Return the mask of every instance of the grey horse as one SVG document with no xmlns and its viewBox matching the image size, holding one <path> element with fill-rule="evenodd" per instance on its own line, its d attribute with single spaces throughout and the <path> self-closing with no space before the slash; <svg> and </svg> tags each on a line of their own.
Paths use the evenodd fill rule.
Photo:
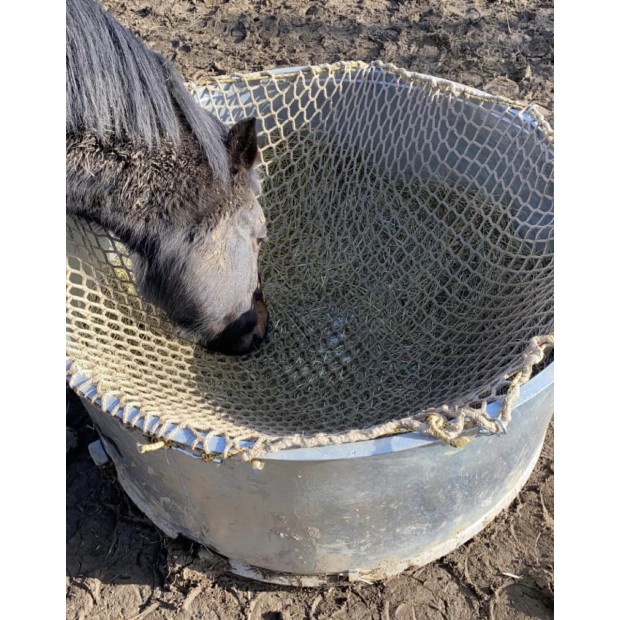
<svg viewBox="0 0 620 620">
<path fill-rule="evenodd" d="M 241 120 L 229 129 L 197 104 L 170 62 L 152 51 L 93 0 L 66 0 L 66 213 L 95 221 L 119 238 L 129 250 L 141 295 L 158 306 L 194 340 L 215 351 L 241 355 L 254 349 L 266 337 L 268 318 L 258 271 L 259 246 L 266 237 L 265 217 L 257 199 L 261 191 L 255 166 L 258 153 L 255 118 Z"/>
</svg>

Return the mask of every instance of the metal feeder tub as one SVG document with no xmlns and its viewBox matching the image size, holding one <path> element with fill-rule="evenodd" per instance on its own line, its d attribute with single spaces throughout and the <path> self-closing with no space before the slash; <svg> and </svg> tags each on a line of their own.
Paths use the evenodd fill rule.
<svg viewBox="0 0 620 620">
<path fill-rule="evenodd" d="M 215 78 L 196 93 L 203 105 L 228 123 L 251 114 L 259 118 L 265 209 L 271 238 L 263 258 L 265 291 L 276 325 L 271 342 L 234 368 L 235 373 L 273 372 L 275 405 L 264 386 L 265 397 L 243 422 L 245 428 L 231 440 L 235 396 L 217 399 L 228 387 L 226 370 L 209 376 L 211 362 L 182 361 L 189 344 L 173 345 L 174 358 L 161 364 L 179 369 L 172 388 L 190 394 L 183 377 L 207 376 L 204 394 L 194 389 L 187 412 L 211 398 L 225 426 L 221 432 L 175 418 L 152 386 L 147 365 L 138 370 L 149 390 L 134 393 L 131 382 L 113 386 L 104 368 L 106 355 L 83 341 L 89 328 L 84 310 L 98 294 L 118 296 L 96 316 L 119 312 L 118 326 L 133 312 L 123 278 L 115 294 L 111 284 L 97 284 L 105 269 L 83 267 L 95 255 L 114 270 L 126 260 L 118 243 L 84 224 L 73 223 L 68 240 L 70 299 L 67 375 L 99 432 L 104 449 L 116 467 L 121 485 L 140 509 L 169 536 L 185 535 L 227 557 L 234 574 L 284 584 L 311 586 L 343 580 L 377 580 L 435 560 L 474 536 L 517 496 L 536 464 L 553 410 L 553 362 L 541 356 L 524 371 L 520 366 L 532 338 L 552 342 L 553 219 L 552 190 L 553 151 L 551 130 L 533 110 L 520 110 L 514 103 L 459 85 L 379 64 L 345 63 L 328 67 L 292 68 L 246 76 Z M 282 300 L 296 281 L 290 274 L 278 281 L 279 265 L 294 269 L 297 263 L 289 252 L 309 238 L 341 243 L 330 227 L 356 227 L 356 240 L 372 234 L 382 267 L 355 284 L 366 291 L 348 306 L 338 298 L 340 286 L 324 289 L 310 267 L 300 285 L 326 307 L 328 329 Z M 489 195 L 502 207 L 499 220 L 481 206 L 479 224 L 451 218 L 445 192 L 433 189 L 433 205 L 413 218 L 427 227 L 413 242 L 406 232 L 410 208 L 396 205 L 401 193 L 415 184 L 459 188 L 465 196 Z M 316 252 L 324 282 L 346 260 L 363 270 L 364 256 L 345 240 L 337 251 L 325 244 Z M 315 213 L 343 205 L 344 220 L 328 220 L 324 235 L 291 232 L 286 226 L 307 226 L 300 220 L 316 195 Z M 142 313 L 135 323 L 134 354 L 148 341 L 152 357 L 166 348 L 165 318 L 156 318 L 153 334 Z M 300 343 L 283 353 L 277 348 L 293 322 L 297 331 L 317 334 L 309 345 L 321 364 L 303 361 Z M 372 197 L 374 208 L 358 218 L 356 209 L 377 186 L 385 196 L 384 178 L 395 181 L 386 207 Z M 377 329 L 402 330 L 393 342 L 364 333 L 355 312 L 375 317 Z M 309 180 L 291 180 L 291 170 L 303 169 L 314 150 L 331 166 L 329 174 L 315 167 Z M 287 427 L 286 416 L 306 395 L 316 401 L 316 421 L 310 407 Z M 403 297 L 441 251 L 418 299 Z M 487 276 L 499 248 L 511 254 L 503 276 Z M 452 259 L 446 271 L 458 273 L 465 284 L 448 284 L 436 270 Z M 332 431 L 319 418 L 343 410 L 346 416 Z M 282 183 L 294 197 L 285 216 L 280 214 Z M 88 249 L 76 242 L 80 225 L 97 241 Z M 362 301 L 375 295 L 387 305 L 378 315 Z M 398 318 L 419 311 L 428 314 L 403 328 Z M 501 339 L 519 311 L 522 315 L 513 339 Z M 444 222 L 464 240 L 458 244 L 438 230 Z M 519 268 L 527 277 L 532 264 L 538 271 L 519 289 Z M 260 425 L 277 418 L 279 426 L 271 435 Z M 511 240 L 494 236 L 504 224 L 510 227 Z M 480 271 L 473 286 L 467 278 L 474 263 Z M 391 287 L 386 274 L 398 268 L 398 283 Z M 329 189 L 338 174 L 357 191 L 350 185 Z M 493 278 L 485 300 L 474 297 Z M 406 269 L 398 267 L 410 260 L 403 250 L 418 257 Z M 439 317 L 446 315 L 459 324 L 443 326 Z M 427 262 L 421 251 L 430 244 L 434 248 Z M 279 380 L 287 400 L 277 401 Z M 214 357 L 220 369 L 233 362 Z M 422 352 L 425 336 L 436 339 Z M 262 440 L 251 439 L 254 423 Z M 274 355 L 285 356 L 274 371 Z M 478 246 L 475 237 L 489 223 Z M 502 303 L 502 291 L 516 291 Z M 281 428 L 289 442 L 278 442 Z M 460 201 L 455 210 L 470 208 Z M 123 362 L 130 373 L 131 357 Z"/>
</svg>

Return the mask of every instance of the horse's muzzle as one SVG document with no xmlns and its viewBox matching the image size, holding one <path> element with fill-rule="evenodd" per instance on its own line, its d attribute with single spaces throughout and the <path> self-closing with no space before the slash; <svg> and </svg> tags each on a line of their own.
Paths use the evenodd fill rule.
<svg viewBox="0 0 620 620">
<path fill-rule="evenodd" d="M 269 314 L 264 299 L 260 282 L 253 295 L 252 305 L 250 310 L 246 312 L 229 324 L 219 336 L 206 344 L 209 350 L 231 355 L 244 355 L 256 349 L 266 337 L 269 329 Z"/>
</svg>

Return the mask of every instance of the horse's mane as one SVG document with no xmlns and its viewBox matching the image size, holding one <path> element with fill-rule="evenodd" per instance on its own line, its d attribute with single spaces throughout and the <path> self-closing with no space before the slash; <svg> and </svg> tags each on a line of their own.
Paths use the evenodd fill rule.
<svg viewBox="0 0 620 620">
<path fill-rule="evenodd" d="M 103 138 L 117 137 L 153 149 L 166 137 L 178 148 L 181 143 L 180 113 L 188 125 L 206 157 L 216 177 L 227 180 L 229 173 L 228 158 L 224 141 L 227 129 L 220 121 L 200 108 L 186 89 L 180 76 L 170 62 L 144 45 L 135 35 L 125 29 L 93 0 L 66 0 L 66 134 L 88 132 Z"/>
</svg>

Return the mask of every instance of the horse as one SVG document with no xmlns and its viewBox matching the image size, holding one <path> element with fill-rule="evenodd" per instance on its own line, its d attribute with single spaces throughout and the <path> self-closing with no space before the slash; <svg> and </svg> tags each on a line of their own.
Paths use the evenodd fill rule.
<svg viewBox="0 0 620 620">
<path fill-rule="evenodd" d="M 258 154 L 256 118 L 244 118 L 229 128 L 201 107 L 185 88 L 183 80 L 170 61 L 153 51 L 94 0 L 66 0 L 66 186 L 67 214 L 97 223 L 117 237 L 128 248 L 139 291 L 143 297 L 163 310 L 185 335 L 210 350 L 235 355 L 247 354 L 266 338 L 269 318 L 258 269 L 259 247 L 266 238 L 266 219 L 259 203 L 260 185 L 256 164 Z"/>
</svg>

